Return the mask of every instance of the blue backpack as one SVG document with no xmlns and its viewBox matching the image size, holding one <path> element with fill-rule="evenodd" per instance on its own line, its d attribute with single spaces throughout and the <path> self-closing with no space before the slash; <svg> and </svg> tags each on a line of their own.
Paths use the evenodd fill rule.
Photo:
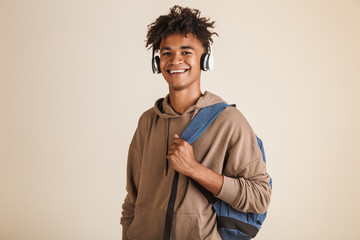
<svg viewBox="0 0 360 240">
<path fill-rule="evenodd" d="M 213 206 L 214 209 L 217 215 L 218 230 L 223 240 L 237 239 L 242 240 L 249 240 L 256 236 L 266 217 L 267 211 L 263 214 L 247 213 L 241 212 L 234 209 L 227 203 L 219 199 L 215 198 L 215 196 L 196 182 L 192 181 L 194 184 Z M 180 138 L 190 143 L 191 144 L 196 140 L 226 107 L 230 107 L 230 105 L 223 103 L 218 103 L 202 109 L 199 112 L 190 123 L 181 135 Z M 176 195 L 178 177 L 178 173 L 176 171 L 175 174 L 172 186 L 172 192 L 169 201 L 165 224 L 164 235 L 164 239 L 170 239 L 171 226 L 172 222 L 172 217 Z M 264 162 L 266 163 L 265 155 L 263 145 L 261 139 L 257 137 L 257 141 L 263 157 Z M 270 177 L 270 185 L 272 188 L 272 181 Z"/>
</svg>

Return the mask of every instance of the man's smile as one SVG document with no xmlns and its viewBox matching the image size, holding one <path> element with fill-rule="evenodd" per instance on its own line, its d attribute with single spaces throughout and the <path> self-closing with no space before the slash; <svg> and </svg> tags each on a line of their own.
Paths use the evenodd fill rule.
<svg viewBox="0 0 360 240">
<path fill-rule="evenodd" d="M 170 69 L 172 70 L 167 70 L 168 73 L 172 75 L 181 74 L 186 72 L 190 69 Z"/>
</svg>

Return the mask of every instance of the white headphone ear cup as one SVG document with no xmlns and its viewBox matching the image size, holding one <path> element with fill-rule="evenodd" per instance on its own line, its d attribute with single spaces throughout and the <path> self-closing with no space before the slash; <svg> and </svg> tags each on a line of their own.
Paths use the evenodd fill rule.
<svg viewBox="0 0 360 240">
<path fill-rule="evenodd" d="M 152 57 L 152 61 L 151 63 L 152 69 L 152 71 L 155 75 L 156 71 L 156 68 L 155 59 L 156 58 Z"/>
<path fill-rule="evenodd" d="M 154 74 L 157 73 L 157 74 L 161 73 L 160 64 L 160 58 L 159 56 L 155 56 L 154 58 L 153 56 L 152 63 L 152 69 Z"/>
<path fill-rule="evenodd" d="M 209 53 L 208 66 L 208 70 L 211 70 L 209 71 L 213 70 L 214 66 L 214 59 L 212 51 L 210 55 Z"/>
<path fill-rule="evenodd" d="M 156 54 L 154 49 L 153 48 L 152 55 L 152 70 L 154 74 L 157 73 L 157 74 L 161 73 L 160 64 L 160 56 L 159 58 L 158 54 Z"/>
<path fill-rule="evenodd" d="M 201 66 L 203 71 L 207 71 L 208 69 L 209 54 L 207 53 L 203 55 L 202 58 Z"/>
<path fill-rule="evenodd" d="M 207 65 L 207 70 L 211 70 L 209 71 L 213 70 L 214 64 L 214 60 L 212 48 L 212 43 L 209 39 L 209 48 Z"/>
<path fill-rule="evenodd" d="M 156 71 L 159 75 L 161 73 L 160 64 L 160 57 L 159 56 L 155 56 L 155 61 Z"/>
</svg>

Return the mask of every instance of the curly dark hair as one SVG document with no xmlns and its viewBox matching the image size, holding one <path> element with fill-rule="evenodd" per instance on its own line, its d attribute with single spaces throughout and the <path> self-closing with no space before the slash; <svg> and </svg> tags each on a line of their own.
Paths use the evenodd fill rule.
<svg viewBox="0 0 360 240">
<path fill-rule="evenodd" d="M 151 48 L 155 51 L 159 49 L 161 40 L 166 37 L 173 34 L 178 33 L 186 35 L 190 33 L 194 35 L 202 44 L 205 50 L 208 51 L 209 47 L 209 40 L 213 43 L 212 35 L 219 35 L 215 32 L 208 31 L 208 28 L 214 28 L 214 21 L 210 22 L 210 18 L 200 17 L 201 12 L 198 10 L 180 6 L 176 5 L 170 9 L 170 13 L 167 15 L 162 15 L 157 18 L 156 21 L 148 25 L 148 30 L 147 34 L 146 47 Z"/>
</svg>

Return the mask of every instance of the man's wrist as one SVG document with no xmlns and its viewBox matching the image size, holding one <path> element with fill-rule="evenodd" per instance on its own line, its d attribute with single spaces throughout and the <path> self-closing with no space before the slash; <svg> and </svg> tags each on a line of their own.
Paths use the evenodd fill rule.
<svg viewBox="0 0 360 240">
<path fill-rule="evenodd" d="M 187 176 L 195 180 L 196 180 L 196 177 L 197 179 L 199 172 L 203 169 L 200 169 L 204 167 L 199 163 L 195 161 L 192 167 L 189 168 L 189 172 L 188 172 Z"/>
<path fill-rule="evenodd" d="M 191 169 L 188 176 L 197 182 L 205 188 L 215 195 L 217 195 L 220 193 L 223 183 L 224 177 L 221 175 L 209 169 L 197 162 L 196 163 Z"/>
</svg>

